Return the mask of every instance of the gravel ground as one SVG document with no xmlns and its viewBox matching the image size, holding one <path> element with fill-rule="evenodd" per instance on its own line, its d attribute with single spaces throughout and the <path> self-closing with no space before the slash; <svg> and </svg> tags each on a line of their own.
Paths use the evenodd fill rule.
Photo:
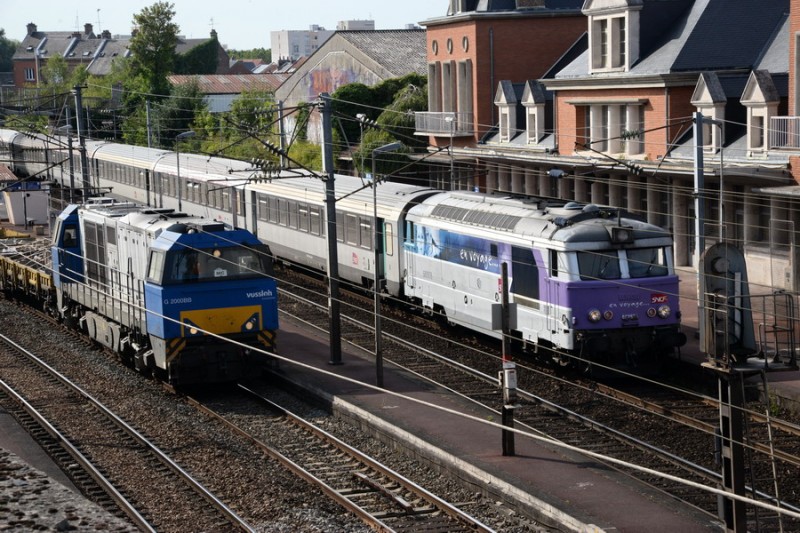
<svg viewBox="0 0 800 533">
<path fill-rule="evenodd" d="M 139 530 L 116 517 L 30 466 L 15 455 L 4 450 L 0 450 L 0 531 L 17 531 L 21 532 L 40 531 L 80 531 L 135 532 Z"/>
</svg>

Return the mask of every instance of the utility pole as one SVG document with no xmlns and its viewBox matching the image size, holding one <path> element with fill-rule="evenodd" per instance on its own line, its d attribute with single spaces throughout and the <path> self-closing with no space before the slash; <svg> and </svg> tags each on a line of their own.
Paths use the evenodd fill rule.
<svg viewBox="0 0 800 533">
<path fill-rule="evenodd" d="M 88 199 L 90 192 L 90 181 L 88 160 L 86 150 L 85 125 L 84 125 L 81 111 L 83 107 L 82 104 L 82 93 L 81 95 L 82 86 L 76 85 L 72 91 L 75 96 L 76 116 L 79 144 L 79 151 L 81 155 L 81 165 L 83 196 L 83 200 Z"/>
<path fill-rule="evenodd" d="M 340 304 L 338 262 L 338 249 L 336 225 L 336 215 L 332 126 L 332 112 L 330 94 L 321 92 L 320 97 L 321 102 L 320 109 L 322 117 L 322 152 L 323 172 L 325 176 L 325 198 L 327 227 L 328 261 L 327 267 L 329 280 L 328 301 L 329 310 L 330 364 L 335 365 L 341 364 Z"/>
<path fill-rule="evenodd" d="M 286 135 L 284 121 L 284 112 L 283 101 L 278 101 L 278 120 L 280 151 L 280 168 L 283 169 L 288 168 L 287 161 L 285 155 L 287 149 L 286 142 Z"/>
</svg>

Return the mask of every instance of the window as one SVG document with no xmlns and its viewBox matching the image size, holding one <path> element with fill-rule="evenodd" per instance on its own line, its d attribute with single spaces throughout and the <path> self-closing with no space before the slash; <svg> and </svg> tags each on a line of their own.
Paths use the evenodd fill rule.
<svg viewBox="0 0 800 533">
<path fill-rule="evenodd" d="M 386 256 L 393 256 L 394 252 L 393 243 L 393 225 L 390 223 L 384 223 L 384 251 Z"/>
<path fill-rule="evenodd" d="M 36 80 L 35 76 L 35 72 L 33 68 L 26 68 L 25 70 L 24 68 L 24 73 L 25 81 L 27 81 L 31 82 Z"/>
<path fill-rule="evenodd" d="M 371 244 L 372 240 L 372 220 L 364 217 L 360 217 L 360 243 L 362 247 L 367 248 L 372 248 Z"/>
<path fill-rule="evenodd" d="M 360 234 L 359 216 L 348 214 L 345 217 L 345 243 L 357 246 L 360 244 L 359 240 Z"/>
<path fill-rule="evenodd" d="M 594 150 L 613 154 L 638 155 L 643 152 L 644 142 L 644 106 L 638 102 L 630 104 L 586 105 L 584 115 L 585 130 L 589 133 L 588 148 Z M 638 132 L 633 138 L 622 139 L 632 132 Z"/>
<path fill-rule="evenodd" d="M 309 232 L 315 235 L 324 235 L 323 228 L 321 220 L 321 210 L 317 207 L 310 207 L 309 210 Z"/>
<path fill-rule="evenodd" d="M 639 278 L 665 276 L 669 274 L 668 270 L 667 257 L 664 248 L 647 248 L 645 249 L 633 249 L 627 250 L 628 266 L 631 278 Z"/>
<path fill-rule="evenodd" d="M 577 252 L 580 280 L 609 280 L 620 279 L 621 275 L 618 253 L 617 251 L 594 251 L 590 252 Z"/>
<path fill-rule="evenodd" d="M 623 15 L 603 18 L 594 18 L 591 24 L 591 66 L 593 70 L 625 69 L 627 65 L 627 42 L 626 19 Z"/>
</svg>

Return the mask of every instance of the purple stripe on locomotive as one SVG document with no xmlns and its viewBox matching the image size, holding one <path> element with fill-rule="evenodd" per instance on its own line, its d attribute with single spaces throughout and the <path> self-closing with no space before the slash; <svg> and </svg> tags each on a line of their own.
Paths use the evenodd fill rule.
<svg viewBox="0 0 800 533">
<path fill-rule="evenodd" d="M 678 277 L 673 275 L 653 278 L 626 279 L 610 281 L 586 281 L 558 284 L 556 302 L 562 302 L 573 310 L 575 328 L 581 330 L 591 330 L 642 327 L 657 327 L 679 324 L 679 314 Z M 589 320 L 589 312 L 597 309 L 602 317 L 595 324 Z M 668 316 L 662 317 L 666 305 L 670 311 Z"/>
</svg>

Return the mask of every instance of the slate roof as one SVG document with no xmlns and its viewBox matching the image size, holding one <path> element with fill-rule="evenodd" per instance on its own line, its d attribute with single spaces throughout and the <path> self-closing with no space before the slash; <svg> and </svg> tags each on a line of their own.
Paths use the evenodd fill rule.
<svg viewBox="0 0 800 533">
<path fill-rule="evenodd" d="M 426 44 L 426 30 L 375 30 L 373 31 L 336 31 L 334 36 L 345 40 L 387 70 L 392 73 L 392 77 L 399 77 L 414 72 L 423 75 L 427 75 Z"/>
<path fill-rule="evenodd" d="M 274 91 L 288 78 L 288 74 L 271 74 L 209 75 L 175 75 L 169 76 L 169 81 L 175 85 L 181 85 L 193 80 L 197 80 L 200 90 L 204 94 L 239 94 L 245 91 Z"/>
<path fill-rule="evenodd" d="M 640 60 L 626 73 L 592 74 L 592 78 L 662 74 L 732 69 L 764 68 L 758 65 L 766 60 L 776 67 L 781 63 L 780 55 L 784 53 L 779 73 L 788 71 L 788 39 L 786 35 L 789 0 L 759 0 L 756 4 L 739 0 L 643 0 L 640 23 Z M 588 48 L 577 59 L 558 73 L 554 78 L 561 79 L 589 77 Z M 786 41 L 785 45 L 778 43 L 782 39 Z"/>
</svg>

